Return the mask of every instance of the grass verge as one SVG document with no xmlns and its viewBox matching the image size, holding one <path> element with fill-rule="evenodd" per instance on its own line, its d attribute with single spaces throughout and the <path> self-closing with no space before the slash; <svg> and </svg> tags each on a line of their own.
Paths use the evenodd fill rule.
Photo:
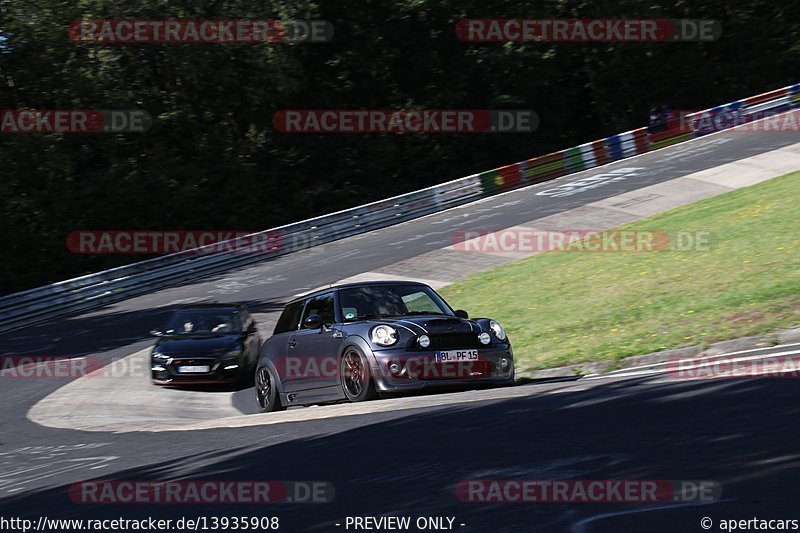
<svg viewBox="0 0 800 533">
<path fill-rule="evenodd" d="M 712 231 L 714 243 L 704 249 L 679 251 L 585 253 L 564 251 L 541 254 L 481 273 L 449 286 L 440 291 L 454 307 L 467 309 L 472 316 L 488 316 L 499 320 L 511 337 L 520 371 L 591 361 L 612 360 L 656 351 L 766 333 L 800 323 L 800 171 L 622 226 L 626 229 L 656 229 L 671 232 Z"/>
</svg>

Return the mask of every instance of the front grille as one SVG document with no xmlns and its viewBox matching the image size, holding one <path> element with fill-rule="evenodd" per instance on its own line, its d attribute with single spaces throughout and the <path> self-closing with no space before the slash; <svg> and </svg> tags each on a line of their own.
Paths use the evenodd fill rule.
<svg viewBox="0 0 800 533">
<path fill-rule="evenodd" d="M 447 333 L 428 334 L 431 341 L 430 346 L 425 350 L 440 349 L 480 348 L 487 347 L 480 343 L 478 337 L 478 333 L 473 332 Z"/>
<path fill-rule="evenodd" d="M 193 376 L 206 376 L 212 373 L 214 373 L 219 365 L 219 361 L 211 358 L 185 357 L 173 359 L 166 367 L 173 373 L 185 377 L 190 378 Z M 197 373 L 180 373 L 177 368 L 185 366 L 209 366 L 209 372 Z"/>
<path fill-rule="evenodd" d="M 216 359 L 207 358 L 187 357 L 174 357 L 172 363 L 173 365 L 190 366 L 200 366 L 207 365 L 213 367 L 217 361 Z"/>
</svg>

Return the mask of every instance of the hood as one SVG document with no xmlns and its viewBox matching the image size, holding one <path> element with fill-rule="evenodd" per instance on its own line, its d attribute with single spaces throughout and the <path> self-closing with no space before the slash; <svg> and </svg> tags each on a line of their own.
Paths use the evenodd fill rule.
<svg viewBox="0 0 800 533">
<path fill-rule="evenodd" d="M 241 346 L 238 335 L 222 335 L 224 336 L 190 337 L 173 337 L 161 339 L 156 345 L 161 352 L 172 356 L 177 356 L 189 354 L 199 356 L 201 355 L 212 356 L 222 355 L 232 350 L 239 349 Z"/>
<path fill-rule="evenodd" d="M 399 327 L 404 326 L 414 331 L 416 335 L 425 333 L 429 334 L 452 333 L 475 333 L 476 335 L 483 331 L 481 327 L 477 322 L 452 316 L 428 315 L 417 315 L 400 318 L 389 318 L 377 320 L 371 320 L 369 322 L 396 325 Z"/>
</svg>

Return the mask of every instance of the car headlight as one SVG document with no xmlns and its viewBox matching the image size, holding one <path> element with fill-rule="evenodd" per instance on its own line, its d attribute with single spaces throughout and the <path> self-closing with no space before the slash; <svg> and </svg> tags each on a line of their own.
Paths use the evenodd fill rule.
<svg viewBox="0 0 800 533">
<path fill-rule="evenodd" d="M 157 349 L 154 349 L 152 353 L 152 358 L 158 360 L 165 360 L 170 359 L 171 356 L 168 355 L 163 353 Z"/>
<path fill-rule="evenodd" d="M 373 343 L 383 346 L 389 346 L 394 344 L 397 342 L 398 338 L 397 330 L 387 325 L 381 325 L 373 328 L 371 337 Z"/>
<path fill-rule="evenodd" d="M 502 327 L 497 321 L 491 320 L 489 326 L 492 331 L 498 339 L 502 341 L 506 339 L 506 335 Z"/>
<path fill-rule="evenodd" d="M 481 343 L 485 345 L 486 345 L 490 344 L 491 340 L 491 339 L 490 335 L 486 332 L 482 332 L 478 337 Z"/>
<path fill-rule="evenodd" d="M 223 359 L 236 358 L 237 358 L 241 355 L 242 351 L 242 350 L 237 348 L 228 352 L 223 355 Z"/>
</svg>

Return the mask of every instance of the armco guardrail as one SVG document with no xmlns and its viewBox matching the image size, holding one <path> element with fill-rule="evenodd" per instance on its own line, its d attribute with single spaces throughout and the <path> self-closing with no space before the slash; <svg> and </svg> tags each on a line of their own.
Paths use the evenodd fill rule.
<svg viewBox="0 0 800 533">
<path fill-rule="evenodd" d="M 87 310 L 180 283 L 289 253 L 300 247 L 315 246 L 405 221 L 504 192 L 592 168 L 747 122 L 764 114 L 800 108 L 800 84 L 790 86 L 691 114 L 666 131 L 651 134 L 644 127 L 578 146 L 380 201 L 276 228 L 232 240 L 233 250 L 225 251 L 224 243 L 152 259 L 14 294 L 0 298 L 0 332 L 8 331 L 53 318 Z M 235 245 L 252 243 L 260 238 L 266 244 L 255 252 L 237 253 Z M 712 120 L 723 114 L 726 121 Z"/>
</svg>

